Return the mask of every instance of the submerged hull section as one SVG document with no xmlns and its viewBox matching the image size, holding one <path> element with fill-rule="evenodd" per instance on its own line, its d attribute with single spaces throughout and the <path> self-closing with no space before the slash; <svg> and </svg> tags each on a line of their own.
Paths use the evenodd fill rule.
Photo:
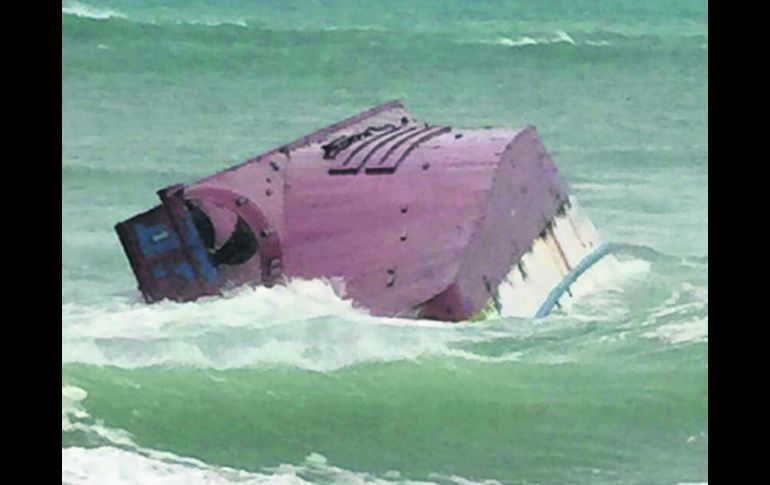
<svg viewBox="0 0 770 485">
<path fill-rule="evenodd" d="M 414 317 L 456 321 L 473 317 L 491 306 L 502 311 L 501 291 L 507 295 L 505 313 L 534 317 L 550 294 L 543 295 L 557 274 L 564 278 L 598 245 L 598 238 L 564 230 L 559 218 L 578 219 L 556 168 L 532 126 L 517 130 L 461 130 L 418 122 L 398 101 L 389 102 L 194 183 L 169 187 L 159 191 L 162 204 L 115 226 L 145 298 L 150 303 L 164 298 L 186 301 L 244 284 L 271 285 L 293 278 L 324 278 L 341 280 L 340 293 L 376 315 Z M 569 248 L 569 257 L 561 250 L 562 263 L 546 264 L 540 276 L 521 273 L 529 255 L 542 255 L 537 242 L 552 246 L 560 240 Z"/>
</svg>

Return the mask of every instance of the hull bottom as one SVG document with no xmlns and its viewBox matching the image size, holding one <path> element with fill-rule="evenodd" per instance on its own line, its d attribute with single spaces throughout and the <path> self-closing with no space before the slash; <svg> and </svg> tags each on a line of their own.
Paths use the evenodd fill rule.
<svg viewBox="0 0 770 485">
<path fill-rule="evenodd" d="M 569 309 L 576 300 L 592 291 L 618 271 L 618 261 L 609 251 L 609 246 L 601 241 L 598 233 L 592 223 L 585 215 L 574 197 L 570 197 L 568 208 L 553 218 L 550 225 L 514 267 L 499 287 L 497 296 L 499 315 L 505 317 L 544 317 L 554 309 Z"/>
</svg>

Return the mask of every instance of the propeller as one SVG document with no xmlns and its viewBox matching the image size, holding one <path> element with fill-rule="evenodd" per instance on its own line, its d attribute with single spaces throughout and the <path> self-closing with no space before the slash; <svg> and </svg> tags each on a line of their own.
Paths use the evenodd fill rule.
<svg viewBox="0 0 770 485">
<path fill-rule="evenodd" d="M 208 252 L 212 262 L 215 266 L 226 265 L 233 266 L 243 264 L 254 256 L 260 250 L 256 237 L 247 222 L 239 216 L 232 232 L 227 241 L 216 249 L 216 231 L 212 222 L 203 210 L 188 200 L 185 204 L 199 235 L 204 247 Z"/>
</svg>

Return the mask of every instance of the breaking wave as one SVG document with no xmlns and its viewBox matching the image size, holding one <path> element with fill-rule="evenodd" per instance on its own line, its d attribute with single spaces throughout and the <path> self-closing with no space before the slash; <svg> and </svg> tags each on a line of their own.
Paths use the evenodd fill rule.
<svg viewBox="0 0 770 485">
<path fill-rule="evenodd" d="M 187 485 L 233 484 L 256 485 L 276 484 L 287 485 L 299 485 L 322 483 L 430 485 L 434 483 L 464 485 L 479 483 L 493 485 L 500 482 L 488 480 L 477 482 L 459 477 L 434 475 L 439 481 L 421 481 L 401 480 L 399 471 L 388 471 L 382 479 L 367 473 L 351 471 L 331 465 L 323 455 L 311 453 L 299 464 L 284 464 L 265 468 L 261 473 L 224 466 L 215 466 L 194 458 L 178 456 L 173 453 L 144 448 L 135 443 L 130 434 L 123 430 L 110 428 L 87 412 L 83 402 L 89 395 L 83 388 L 65 385 L 62 389 L 62 434 L 80 433 L 92 442 L 90 447 L 75 446 L 62 448 L 62 483 L 66 485 L 139 484 L 155 483 Z"/>
<path fill-rule="evenodd" d="M 116 18 L 125 19 L 126 15 L 115 10 L 95 7 L 81 2 L 71 2 L 61 7 L 62 14 L 72 15 L 78 17 L 101 20 Z"/>
<path fill-rule="evenodd" d="M 515 39 L 513 39 L 506 37 L 500 37 L 495 43 L 499 45 L 513 47 L 518 47 L 536 45 L 542 45 L 564 43 L 572 45 L 576 45 L 575 41 L 567 32 L 559 31 L 554 36 L 535 38 L 526 36 Z"/>
<path fill-rule="evenodd" d="M 222 298 L 209 298 L 187 303 L 163 302 L 149 306 L 133 298 L 119 297 L 98 304 L 64 303 L 63 308 L 62 362 L 137 368 L 172 365 L 219 369 L 282 365 L 316 371 L 330 371 L 368 362 L 414 361 L 421 358 L 438 357 L 483 362 L 514 362 L 542 357 L 538 337 L 549 334 L 561 334 L 567 339 L 576 329 L 600 322 L 610 322 L 627 319 L 635 312 L 634 293 L 643 290 L 650 277 L 664 278 L 654 273 L 663 265 L 694 272 L 702 271 L 704 263 L 664 256 L 645 248 L 619 248 L 622 258 L 620 274 L 577 302 L 570 311 L 541 320 L 499 318 L 450 325 L 440 322 L 374 317 L 337 296 L 333 282 L 296 280 L 285 286 L 239 289 Z M 659 340 L 674 344 L 705 340 L 708 334 L 708 287 L 686 283 L 660 295 L 660 302 L 649 307 L 641 320 L 604 328 L 595 336 L 596 342 L 620 330 L 633 333 L 640 338 Z M 655 260 L 641 258 L 646 253 Z"/>
</svg>

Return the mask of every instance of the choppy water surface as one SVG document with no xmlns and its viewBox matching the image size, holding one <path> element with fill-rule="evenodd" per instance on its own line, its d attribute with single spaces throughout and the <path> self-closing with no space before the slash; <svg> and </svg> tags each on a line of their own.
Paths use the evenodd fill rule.
<svg viewBox="0 0 770 485">
<path fill-rule="evenodd" d="M 708 482 L 708 31 L 706 2 L 471 2 L 237 1 L 113 1 L 62 2 L 62 482 L 67 483 L 399 483 L 674 484 Z M 190 181 L 390 98 L 400 98 L 422 119 L 459 126 L 535 124 L 589 215 L 607 240 L 619 245 L 622 274 L 569 312 L 538 321 L 505 319 L 455 325 L 373 318 L 338 299 L 324 281 L 296 281 L 287 287 L 238 291 L 224 299 L 144 306 L 112 226 L 155 203 L 154 190 L 172 182 Z"/>
</svg>

